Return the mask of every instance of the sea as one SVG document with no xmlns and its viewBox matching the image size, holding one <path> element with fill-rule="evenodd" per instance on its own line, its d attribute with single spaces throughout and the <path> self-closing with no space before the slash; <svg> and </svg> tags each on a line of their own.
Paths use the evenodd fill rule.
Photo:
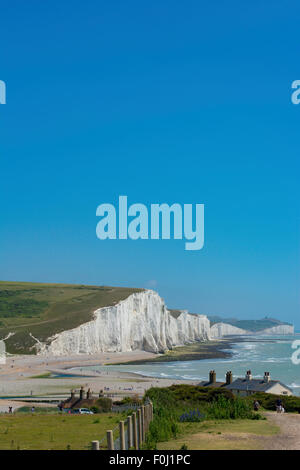
<svg viewBox="0 0 300 470">
<path fill-rule="evenodd" d="M 247 370 L 251 369 L 253 378 L 262 378 L 265 372 L 270 372 L 271 379 L 278 380 L 292 389 L 293 393 L 300 396 L 300 364 L 297 365 L 292 362 L 292 354 L 296 351 L 291 347 L 295 340 L 299 341 L 298 349 L 300 349 L 300 332 L 292 336 L 259 336 L 261 335 L 239 337 L 237 340 L 230 340 L 231 346 L 228 352 L 232 353 L 230 357 L 223 359 L 209 359 L 189 361 L 180 361 L 160 363 L 148 363 L 136 365 L 91 366 L 83 369 L 104 371 L 104 369 L 117 370 L 123 372 L 130 372 L 154 378 L 163 378 L 181 380 L 208 380 L 209 371 L 212 369 L 216 370 L 217 380 L 225 381 L 225 375 L 227 371 L 231 370 L 233 374 L 233 378 L 243 377 Z"/>
</svg>

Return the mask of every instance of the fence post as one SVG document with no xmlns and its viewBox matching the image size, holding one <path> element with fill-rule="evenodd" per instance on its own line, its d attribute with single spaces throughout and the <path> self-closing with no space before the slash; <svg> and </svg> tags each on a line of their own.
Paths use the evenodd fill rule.
<svg viewBox="0 0 300 470">
<path fill-rule="evenodd" d="M 138 439 L 137 422 L 137 416 L 136 412 L 133 412 L 132 416 L 133 422 L 133 441 L 134 447 L 137 451 L 139 447 L 138 444 Z"/>
<path fill-rule="evenodd" d="M 142 432 L 142 440 L 144 443 L 145 437 L 145 407 L 146 406 L 142 405 L 141 410 Z"/>
<path fill-rule="evenodd" d="M 128 449 L 129 449 L 134 446 L 133 445 L 132 426 L 132 416 L 128 416 L 127 420 L 128 430 L 127 436 L 128 438 Z"/>
<path fill-rule="evenodd" d="M 120 450 L 126 450 L 125 443 L 125 436 L 124 421 L 120 421 L 119 423 L 120 441 Z"/>
<path fill-rule="evenodd" d="M 112 430 L 108 430 L 107 433 L 107 442 L 108 450 L 114 450 L 114 445 L 113 432 Z"/>
<path fill-rule="evenodd" d="M 148 405 L 148 430 L 149 430 L 151 419 L 151 407 L 149 403 Z"/>
<path fill-rule="evenodd" d="M 92 440 L 92 450 L 100 450 L 99 443 L 99 441 L 98 440 L 94 440 L 93 442 Z"/>
<path fill-rule="evenodd" d="M 139 441 L 140 447 L 143 441 L 142 432 L 142 411 L 140 407 L 138 410 L 138 431 Z"/>
<path fill-rule="evenodd" d="M 149 412 L 150 408 L 148 403 L 145 407 L 145 433 L 147 433 L 149 429 Z"/>
<path fill-rule="evenodd" d="M 153 419 L 153 404 L 151 401 L 150 406 L 150 421 L 154 420 Z"/>
<path fill-rule="evenodd" d="M 146 435 L 147 429 L 147 405 L 145 405 L 144 408 L 144 440 Z"/>
</svg>

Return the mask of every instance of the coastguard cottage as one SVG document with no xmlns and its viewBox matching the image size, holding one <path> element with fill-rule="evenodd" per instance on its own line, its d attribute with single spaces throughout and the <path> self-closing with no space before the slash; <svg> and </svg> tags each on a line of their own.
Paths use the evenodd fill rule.
<svg viewBox="0 0 300 470">
<path fill-rule="evenodd" d="M 226 378 L 225 382 L 216 381 L 216 373 L 214 369 L 209 372 L 209 380 L 200 382 L 198 385 L 202 387 L 225 388 L 229 390 L 237 396 L 247 396 L 259 392 L 263 392 L 278 395 L 288 396 L 293 395 L 292 390 L 281 382 L 277 380 L 271 380 L 270 372 L 265 372 L 263 378 L 259 379 L 254 379 L 250 370 L 246 372 L 245 378 L 238 378 L 233 381 L 233 375 L 231 370 L 226 373 Z"/>
<path fill-rule="evenodd" d="M 96 405 L 99 398 L 104 397 L 102 389 L 99 393 L 99 396 L 95 397 L 90 389 L 86 392 L 82 386 L 79 392 L 79 396 L 76 396 L 74 390 L 72 390 L 69 398 L 62 402 L 59 406 L 60 410 L 67 409 L 72 410 L 82 408 L 89 408 Z"/>
<path fill-rule="evenodd" d="M 270 372 L 265 372 L 263 379 L 254 379 L 252 376 L 251 369 L 246 372 L 245 378 L 239 378 L 235 380 L 230 384 L 225 387 L 232 391 L 236 395 L 241 396 L 245 396 L 250 395 L 257 392 L 263 392 L 278 395 L 282 395 L 289 396 L 294 394 L 291 389 L 279 381 L 277 380 L 271 380 Z"/>
</svg>

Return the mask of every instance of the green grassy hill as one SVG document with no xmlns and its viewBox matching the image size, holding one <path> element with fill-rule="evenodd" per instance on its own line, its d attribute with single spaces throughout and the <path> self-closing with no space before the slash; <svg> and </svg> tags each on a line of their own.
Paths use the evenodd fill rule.
<svg viewBox="0 0 300 470">
<path fill-rule="evenodd" d="M 12 353 L 26 354 L 36 352 L 31 349 L 35 342 L 29 333 L 41 341 L 45 341 L 51 336 L 62 331 L 74 328 L 91 320 L 94 312 L 98 308 L 113 305 L 126 298 L 133 293 L 142 291 L 142 289 L 101 286 L 70 285 L 64 284 L 50 284 L 0 281 L 0 340 L 5 337 L 11 332 L 16 333 L 6 341 L 7 352 Z"/>
</svg>

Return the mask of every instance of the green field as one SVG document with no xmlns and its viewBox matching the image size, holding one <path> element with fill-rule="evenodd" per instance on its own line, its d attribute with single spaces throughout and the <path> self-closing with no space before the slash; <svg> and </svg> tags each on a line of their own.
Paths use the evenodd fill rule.
<svg viewBox="0 0 300 470">
<path fill-rule="evenodd" d="M 35 353 L 34 347 L 35 341 L 29 334 L 30 333 L 36 338 L 43 342 L 53 335 L 67 329 L 71 329 L 91 320 L 94 312 L 97 308 L 113 305 L 126 298 L 133 293 L 143 289 L 102 286 L 91 286 L 77 285 L 10 282 L 0 281 L 0 339 L 5 337 L 11 332 L 15 333 L 6 342 L 7 352 L 22 354 Z"/>
<path fill-rule="evenodd" d="M 91 415 L 45 414 L 29 414 L 17 413 L 12 415 L 0 415 L 0 450 L 65 450 L 69 449 L 74 450 L 81 450 L 88 449 L 92 440 L 100 440 L 106 436 L 106 431 L 115 427 L 121 418 L 119 414 L 106 413 L 102 413 L 98 415 Z"/>
</svg>

